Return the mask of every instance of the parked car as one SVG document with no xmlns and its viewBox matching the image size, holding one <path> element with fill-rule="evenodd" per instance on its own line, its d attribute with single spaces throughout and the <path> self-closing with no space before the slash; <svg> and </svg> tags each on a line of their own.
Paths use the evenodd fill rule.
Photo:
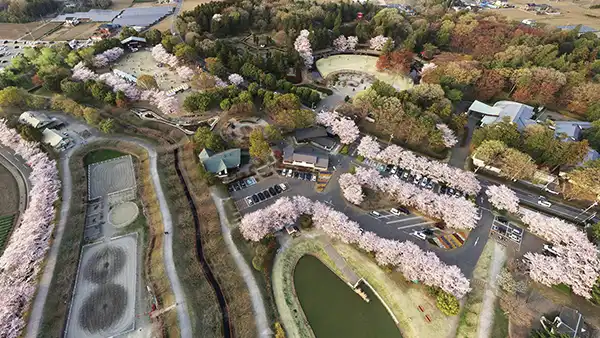
<svg viewBox="0 0 600 338">
<path fill-rule="evenodd" d="M 414 184 L 418 184 L 421 179 L 421 176 L 418 174 L 417 174 L 414 179 L 413 182 Z"/>
<path fill-rule="evenodd" d="M 239 181 L 239 183 L 242 189 L 246 188 L 247 186 L 246 182 L 244 181 L 246 180 L 241 180 L 243 181 Z"/>
<path fill-rule="evenodd" d="M 400 215 L 400 211 L 398 209 L 394 208 L 392 208 L 391 210 L 390 208 L 390 213 L 394 214 L 392 215 L 396 215 L 399 216 Z"/>
<path fill-rule="evenodd" d="M 410 173 L 408 170 L 406 171 L 404 171 L 401 176 L 401 179 L 405 180 L 409 177 Z"/>
<path fill-rule="evenodd" d="M 447 187 L 442 185 L 439 190 L 439 193 L 442 194 L 446 194 L 447 189 L 448 189 Z"/>
<path fill-rule="evenodd" d="M 407 209 L 403 207 L 399 207 L 395 208 L 393 208 L 389 211 L 393 214 L 396 215 L 406 215 L 410 214 L 410 211 Z"/>
<path fill-rule="evenodd" d="M 264 201 L 266 199 L 263 193 L 262 192 L 258 192 L 260 193 L 257 193 L 257 195 L 260 200 L 260 201 Z"/>
<path fill-rule="evenodd" d="M 425 177 L 421 180 L 420 185 L 422 188 L 426 188 L 427 185 L 429 180 L 427 177 Z"/>
<path fill-rule="evenodd" d="M 311 179 L 311 181 L 316 182 L 317 180 L 317 174 L 312 174 Z"/>
<path fill-rule="evenodd" d="M 379 212 L 375 211 L 371 211 L 370 214 L 377 217 L 380 217 L 381 215 Z"/>
<path fill-rule="evenodd" d="M 293 175 L 294 178 L 298 179 L 300 174 L 299 172 L 294 172 Z"/>
<path fill-rule="evenodd" d="M 521 238 L 515 234 L 513 233 L 509 233 L 507 234 L 509 238 L 510 238 L 514 241 L 518 243 L 521 241 Z"/>
<path fill-rule="evenodd" d="M 390 172 L 390 174 L 395 175 L 398 169 L 398 168 L 397 166 L 393 166 Z"/>
<path fill-rule="evenodd" d="M 292 177 L 293 175 L 293 171 L 292 169 L 288 169 L 287 176 L 288 177 Z"/>
<path fill-rule="evenodd" d="M 248 205 L 248 206 L 252 206 L 254 203 L 254 202 L 251 197 L 252 196 L 248 196 L 245 198 Z"/>
<path fill-rule="evenodd" d="M 432 181 L 430 178 L 427 184 L 426 188 L 430 190 L 433 189 L 434 185 L 433 179 Z"/>
<path fill-rule="evenodd" d="M 284 176 L 288 175 L 287 174 L 288 169 L 286 168 L 285 168 L 281 171 L 281 175 Z"/>
<path fill-rule="evenodd" d="M 422 232 L 420 231 L 416 231 L 411 234 L 412 235 L 420 239 L 425 240 L 427 239 L 427 236 Z"/>
<path fill-rule="evenodd" d="M 283 191 L 286 191 L 287 189 L 287 185 L 283 183 L 280 183 L 279 186 Z"/>
<path fill-rule="evenodd" d="M 262 192 L 266 199 L 270 198 L 271 196 L 270 192 L 267 190 L 265 190 Z"/>
<path fill-rule="evenodd" d="M 462 197 L 463 193 L 461 191 L 457 190 L 455 190 L 454 196 L 457 197 Z"/>
<path fill-rule="evenodd" d="M 259 201 L 259 199 L 257 195 L 255 193 L 253 196 L 252 194 L 252 200 L 255 202 L 253 203 L 258 203 Z"/>
<path fill-rule="evenodd" d="M 553 256 L 557 256 L 562 253 L 562 250 L 558 247 L 556 247 L 550 244 L 545 244 L 543 248 L 544 251 L 549 253 L 553 255 Z"/>
<path fill-rule="evenodd" d="M 508 219 L 506 219 L 506 218 L 502 216 L 499 216 L 495 219 L 499 222 L 504 224 L 508 224 Z"/>
<path fill-rule="evenodd" d="M 276 185 L 273 187 L 277 194 L 281 193 L 283 190 L 280 185 Z"/>
<path fill-rule="evenodd" d="M 482 216 L 482 210 L 481 208 L 477 208 L 477 213 L 475 217 L 476 220 L 481 220 Z"/>
<path fill-rule="evenodd" d="M 268 190 L 272 196 L 274 196 L 278 194 L 274 188 L 275 187 L 270 187 Z"/>
<path fill-rule="evenodd" d="M 540 205 L 548 208 L 552 206 L 552 203 L 548 201 L 545 197 L 541 196 L 540 196 L 537 203 Z"/>
</svg>

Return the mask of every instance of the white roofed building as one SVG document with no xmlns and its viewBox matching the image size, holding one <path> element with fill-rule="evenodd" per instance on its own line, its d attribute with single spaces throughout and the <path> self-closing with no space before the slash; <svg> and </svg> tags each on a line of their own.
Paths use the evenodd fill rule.
<svg viewBox="0 0 600 338">
<path fill-rule="evenodd" d="M 38 129 L 42 128 L 51 123 L 52 121 L 48 116 L 42 113 L 30 111 L 26 111 L 21 114 L 18 121 L 22 124 L 26 124 Z"/>
<path fill-rule="evenodd" d="M 59 132 L 53 129 L 47 128 L 42 132 L 42 143 L 47 144 L 53 147 L 54 148 L 59 148 L 65 145 L 69 142 L 69 139 L 60 134 Z"/>
</svg>

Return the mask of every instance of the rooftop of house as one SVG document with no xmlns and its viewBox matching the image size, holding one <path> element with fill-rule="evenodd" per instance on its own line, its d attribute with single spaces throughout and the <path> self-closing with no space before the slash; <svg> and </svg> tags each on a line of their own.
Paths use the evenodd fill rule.
<svg viewBox="0 0 600 338">
<path fill-rule="evenodd" d="M 589 26 L 581 25 L 566 25 L 562 26 L 557 26 L 559 29 L 568 31 L 576 29 L 578 26 L 579 28 L 579 33 L 582 34 L 590 32 L 595 33 L 595 32 L 599 32 L 600 30 Z"/>
<path fill-rule="evenodd" d="M 43 113 L 35 112 L 31 111 L 28 111 L 24 112 L 20 115 L 19 120 L 21 123 L 25 123 L 35 128 L 43 127 L 43 126 L 48 124 L 53 121 L 48 117 L 48 116 Z"/>
<path fill-rule="evenodd" d="M 203 164 L 206 170 L 212 173 L 218 173 L 228 169 L 239 167 L 241 160 L 241 150 L 238 148 L 234 148 L 218 153 L 216 153 L 209 149 L 205 149 L 199 154 L 199 158 Z"/>
<path fill-rule="evenodd" d="M 560 137 L 565 136 L 571 140 L 576 141 L 580 139 L 581 131 L 588 128 L 592 126 L 591 122 L 577 121 L 554 121 L 553 126 L 555 130 L 555 136 Z"/>
<path fill-rule="evenodd" d="M 131 36 L 121 41 L 121 44 L 126 44 L 132 42 L 139 42 L 146 43 L 146 40 L 147 39 L 134 36 Z"/>
<path fill-rule="evenodd" d="M 329 163 L 329 155 L 311 146 L 303 146 L 295 148 L 291 146 L 289 146 L 284 149 L 284 153 L 283 158 L 285 162 L 301 162 L 308 163 L 320 168 L 327 168 Z"/>
<path fill-rule="evenodd" d="M 521 103 L 510 101 L 498 101 L 492 107 L 482 102 L 476 100 L 469 108 L 470 111 L 474 111 L 485 115 L 482 119 L 481 124 L 484 125 L 496 123 L 508 118 L 509 121 L 517 124 L 518 129 L 524 129 L 527 125 L 537 123 L 532 119 L 534 112 L 533 107 Z"/>
<path fill-rule="evenodd" d="M 297 142 L 299 142 L 306 141 L 311 139 L 325 137 L 327 136 L 327 132 L 325 128 L 321 127 L 309 127 L 311 128 L 307 128 L 299 129 L 295 131 L 294 136 Z"/>
<path fill-rule="evenodd" d="M 46 128 L 42 133 L 42 143 L 48 144 L 54 147 L 58 146 L 63 140 L 64 138 L 58 131 L 48 128 Z"/>
</svg>

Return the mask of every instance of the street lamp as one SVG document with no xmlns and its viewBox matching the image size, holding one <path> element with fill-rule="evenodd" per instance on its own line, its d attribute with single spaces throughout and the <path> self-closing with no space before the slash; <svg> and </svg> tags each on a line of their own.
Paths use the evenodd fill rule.
<svg viewBox="0 0 600 338">
<path fill-rule="evenodd" d="M 599 204 L 598 203 L 597 201 L 594 201 L 591 205 L 584 210 L 573 219 L 578 219 L 578 217 L 585 213 L 590 209 L 595 206 Z"/>
</svg>

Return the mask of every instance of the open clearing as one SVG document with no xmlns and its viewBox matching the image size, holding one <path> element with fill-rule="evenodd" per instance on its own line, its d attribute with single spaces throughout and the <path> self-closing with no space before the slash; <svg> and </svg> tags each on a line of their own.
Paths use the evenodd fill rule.
<svg viewBox="0 0 600 338">
<path fill-rule="evenodd" d="M 133 330 L 135 323 L 135 311 L 137 275 L 137 235 L 134 234 L 87 246 L 83 248 L 76 284 L 68 320 L 66 337 L 78 338 L 115 336 Z"/>
<path fill-rule="evenodd" d="M 121 228 L 125 227 L 134 222 L 137 218 L 139 214 L 139 209 L 136 203 L 132 202 L 125 202 L 115 206 L 110 210 L 108 218 L 110 223 L 116 228 Z"/>
<path fill-rule="evenodd" d="M 112 0 L 112 4 L 110 8 L 111 10 L 115 10 L 124 9 L 130 7 L 134 1 L 135 0 Z"/>
<path fill-rule="evenodd" d="M 170 31 L 173 18 L 173 16 L 172 14 L 165 17 L 158 23 L 150 27 L 156 29 L 157 29 L 161 31 Z"/>
<path fill-rule="evenodd" d="M 518 8 L 523 5 L 531 2 L 527 0 L 510 0 L 509 3 L 515 5 L 517 8 L 497 9 L 489 10 L 506 16 L 512 20 L 521 21 L 524 19 L 532 19 L 539 23 L 544 23 L 556 26 L 567 25 L 576 25 L 581 24 L 600 29 L 600 9 L 588 9 L 589 3 L 584 1 L 577 3 L 569 1 L 560 2 L 544 0 L 536 1 L 536 4 L 547 4 L 559 9 L 561 13 L 560 15 L 536 15 L 532 12 L 527 12 Z M 598 16 L 594 18 L 585 14 Z"/>
<path fill-rule="evenodd" d="M 182 0 L 183 2 L 181 10 L 181 12 L 186 11 L 192 10 L 196 7 L 202 4 L 210 2 L 212 0 Z"/>
<path fill-rule="evenodd" d="M 158 65 L 153 59 L 150 51 L 145 49 L 134 53 L 128 53 L 115 64 L 114 63 L 113 68 L 126 72 L 137 77 L 144 74 L 153 75 L 158 85 L 161 90 L 169 90 L 184 83 L 175 71 L 171 71 L 167 66 L 159 67 Z"/>
<path fill-rule="evenodd" d="M 12 23 L 0 23 L 0 38 L 7 39 L 16 39 L 20 38 L 26 34 L 30 31 L 34 30 L 41 24 L 38 22 L 33 22 L 31 23 L 22 24 Z"/>
<path fill-rule="evenodd" d="M 91 164 L 100 162 L 108 160 L 126 155 L 126 154 L 115 150 L 109 149 L 101 149 L 99 150 L 93 151 L 87 154 L 84 159 L 84 165 L 87 166 Z"/>
<path fill-rule="evenodd" d="M 412 87 L 412 80 L 405 76 L 401 75 L 395 75 L 378 71 L 376 68 L 377 57 L 364 55 L 335 55 L 317 60 L 316 66 L 323 78 L 327 77 L 331 73 L 342 71 L 354 71 L 363 72 L 374 76 L 380 80 L 395 86 L 399 90 L 404 90 Z"/>
<path fill-rule="evenodd" d="M 19 195 L 17 183 L 11 173 L 4 166 L 0 165 L 0 191 L 2 192 L 0 195 L 0 216 L 9 215 L 13 215 L 18 211 Z"/>
<path fill-rule="evenodd" d="M 50 41 L 66 41 L 74 39 L 84 40 L 89 38 L 100 25 L 100 23 L 82 23 L 74 27 L 64 27 L 43 38 L 43 40 Z"/>
</svg>

